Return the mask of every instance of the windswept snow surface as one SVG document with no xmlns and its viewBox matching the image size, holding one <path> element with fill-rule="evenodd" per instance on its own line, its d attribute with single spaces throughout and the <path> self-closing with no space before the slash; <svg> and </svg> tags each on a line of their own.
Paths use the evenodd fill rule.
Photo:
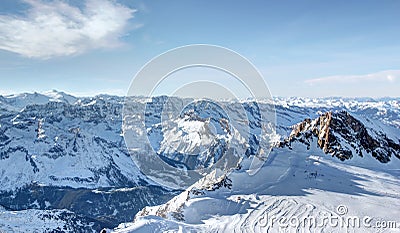
<svg viewBox="0 0 400 233">
<path fill-rule="evenodd" d="M 199 188 L 195 185 L 163 206 L 148 207 L 138 215 L 135 222 L 122 224 L 113 232 L 280 232 L 400 232 L 400 201 L 399 160 L 392 161 L 387 164 L 381 164 L 373 158 L 358 158 L 345 162 L 341 162 L 337 159 L 321 154 L 320 149 L 314 147 L 309 151 L 302 151 L 302 147 L 291 150 L 284 148 L 275 149 L 272 153 L 264 167 L 254 176 L 249 176 L 247 172 L 240 170 L 235 170 L 228 176 L 232 183 L 232 188 L 221 188 L 214 191 L 190 192 Z M 168 206 L 166 213 L 162 213 L 166 218 L 157 217 L 167 204 Z M 359 160 L 364 160 L 363 166 L 358 165 Z M 179 212 L 180 219 L 175 219 Z"/>
</svg>

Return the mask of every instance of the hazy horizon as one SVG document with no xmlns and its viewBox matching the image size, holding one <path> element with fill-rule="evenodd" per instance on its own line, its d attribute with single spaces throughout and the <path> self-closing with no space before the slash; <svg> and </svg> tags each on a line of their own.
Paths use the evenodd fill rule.
<svg viewBox="0 0 400 233">
<path fill-rule="evenodd" d="M 52 89 L 53 90 L 39 91 L 27 91 L 11 93 L 0 93 L 0 96 L 7 97 L 16 97 L 23 94 L 35 94 L 48 95 L 53 92 L 62 93 L 75 97 L 80 98 L 89 98 L 103 95 L 119 97 L 123 98 L 128 96 L 126 95 L 118 95 L 110 93 L 98 93 L 91 95 L 87 95 L 77 94 L 62 90 Z M 383 96 L 379 97 L 369 96 L 326 96 L 320 97 L 298 96 L 272 96 L 272 98 L 298 98 L 321 99 L 333 99 L 337 98 L 350 99 L 372 99 L 376 100 L 387 99 L 400 99 L 400 96 Z M 159 97 L 163 96 L 183 98 L 192 98 L 196 99 L 207 98 L 209 97 L 186 96 L 178 95 L 172 95 L 160 94 L 158 95 L 153 95 L 150 97 Z M 231 99 L 229 98 L 208 98 L 211 99 Z M 131 96 L 134 97 L 139 97 L 148 98 L 147 96 Z M 247 98 L 239 98 L 242 100 Z"/>
</svg>

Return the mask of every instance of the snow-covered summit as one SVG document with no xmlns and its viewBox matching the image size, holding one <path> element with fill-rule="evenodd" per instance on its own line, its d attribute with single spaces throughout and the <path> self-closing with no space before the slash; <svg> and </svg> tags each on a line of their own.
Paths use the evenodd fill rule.
<svg viewBox="0 0 400 233">
<path fill-rule="evenodd" d="M 371 119 L 367 120 L 360 116 L 355 117 L 345 111 L 323 113 L 314 120 L 307 119 L 293 126 L 291 134 L 274 149 L 259 172 L 252 176 L 245 171 L 251 157 L 245 158 L 237 169 L 223 174 L 211 173 L 165 204 L 145 208 L 137 214 L 133 223 L 125 223 L 114 229 L 113 232 L 173 231 L 192 232 L 276 232 L 280 231 L 289 232 L 342 232 L 343 230 L 353 232 L 375 232 L 379 222 L 386 221 L 396 222 L 399 206 L 398 202 L 400 186 L 398 169 L 400 165 L 400 149 L 399 142 L 400 130 Z M 330 216 L 346 222 L 348 212 L 350 218 L 366 216 L 372 220 L 365 225 L 337 227 L 324 223 L 324 216 Z M 299 222 L 285 225 L 278 223 L 279 219 L 293 219 Z M 316 219 L 314 225 L 306 222 L 302 225 L 304 219 Z"/>
<path fill-rule="evenodd" d="M 46 104 L 50 102 L 61 102 L 70 104 L 74 104 L 78 98 L 61 91 L 53 90 L 40 93 L 37 92 L 31 93 L 12 94 L 10 95 L 0 96 L 0 107 L 6 108 L 12 110 L 20 110 L 27 106 L 32 105 L 41 105 Z"/>
</svg>

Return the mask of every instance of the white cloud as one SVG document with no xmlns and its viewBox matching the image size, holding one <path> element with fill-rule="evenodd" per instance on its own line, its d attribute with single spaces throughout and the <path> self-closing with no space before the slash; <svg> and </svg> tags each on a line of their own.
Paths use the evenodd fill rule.
<svg viewBox="0 0 400 233">
<path fill-rule="evenodd" d="M 112 48 L 121 45 L 120 38 L 127 28 L 128 20 L 132 18 L 135 10 L 128 8 L 113 1 L 107 0 L 86 0 L 83 9 L 68 4 L 60 0 L 49 1 L 35 0 L 23 0 L 31 6 L 25 17 L 5 15 L 0 15 L 0 49 L 10 51 L 27 57 L 38 58 L 48 58 L 60 56 L 79 54 L 92 49 L 103 48 Z"/>
<path fill-rule="evenodd" d="M 398 79 L 400 79 L 400 70 L 386 70 L 388 71 L 383 71 L 375 73 L 363 75 L 340 75 L 318 78 L 305 80 L 307 81 L 304 82 L 311 85 L 322 84 L 347 83 L 356 83 L 368 81 L 383 82 L 394 82 Z"/>
</svg>

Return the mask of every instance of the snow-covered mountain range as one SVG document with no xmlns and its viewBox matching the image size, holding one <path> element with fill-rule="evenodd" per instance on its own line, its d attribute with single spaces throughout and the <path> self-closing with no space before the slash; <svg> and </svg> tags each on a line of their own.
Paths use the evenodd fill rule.
<svg viewBox="0 0 400 233">
<path fill-rule="evenodd" d="M 112 227 L 123 221 L 130 221 L 136 212 L 145 206 L 163 203 L 172 197 L 176 193 L 156 185 L 142 175 L 128 154 L 122 135 L 122 117 L 121 113 L 123 98 L 108 96 L 99 96 L 92 98 L 77 98 L 61 93 L 25 94 L 0 97 L 0 179 L 1 183 L 0 192 L 0 205 L 4 206 L 7 210 L 20 211 L 31 209 L 43 210 L 45 215 L 49 210 L 58 209 L 71 211 L 75 214 L 92 220 L 93 229 L 89 227 L 88 231 L 94 230 L 98 231 L 105 227 Z M 68 224 L 74 224 L 68 219 Z M 0 230 L 2 225 L 0 220 Z"/>
<path fill-rule="evenodd" d="M 381 122 L 360 116 L 355 117 L 345 110 L 339 112 L 327 112 L 312 120 L 308 118 L 292 127 L 293 129 L 289 136 L 277 144 L 261 169 L 254 175 L 249 175 L 247 171 L 251 156 L 244 159 L 238 168 L 224 174 L 211 173 L 165 204 L 145 208 L 137 214 L 133 223 L 124 223 L 111 232 L 400 232 L 400 201 L 400 169 L 400 129 Z"/>
<path fill-rule="evenodd" d="M 130 222 L 138 211 L 135 222 L 121 225 L 116 231 L 130 231 L 148 229 L 189 229 L 200 231 L 247 229 L 255 229 L 255 216 L 260 216 L 264 213 L 277 213 L 288 206 L 288 212 L 316 215 L 316 211 L 331 213 L 334 205 L 342 202 L 360 213 L 357 203 L 369 200 L 370 208 L 383 202 L 381 210 L 395 204 L 399 191 L 400 99 L 393 98 L 377 99 L 362 98 L 358 99 L 329 98 L 323 99 L 295 98 L 275 98 L 276 124 L 275 147 L 262 168 L 256 175 L 250 176 L 246 171 L 251 157 L 259 147 L 260 139 L 259 111 L 253 109 L 270 109 L 270 102 L 255 103 L 251 101 L 206 103 L 202 102 L 192 105 L 186 105 L 193 100 L 174 98 L 168 102 L 172 109 L 185 109 L 176 119 L 163 126 L 161 120 L 166 97 L 146 98 L 132 97 L 134 111 L 146 111 L 145 132 L 141 132 L 140 121 L 133 114 L 129 120 L 129 129 L 122 126 L 124 98 L 104 95 L 93 97 L 79 98 L 61 92 L 53 91 L 45 93 L 40 93 L 0 96 L 0 204 L 3 208 L 0 217 L 0 230 L 24 232 L 27 223 L 23 216 L 33 216 L 36 229 L 40 229 L 41 223 L 54 222 L 55 229 L 62 224 L 68 230 L 79 220 L 86 232 L 97 231 L 103 228 L 113 228 L 122 222 Z M 143 154 L 152 149 L 165 161 L 174 166 L 190 168 L 211 167 L 226 151 L 227 145 L 234 145 L 236 153 L 243 158 L 236 170 L 223 175 L 212 173 L 183 192 L 158 185 L 144 175 L 130 157 L 122 135 L 128 130 L 136 130 L 133 139 L 135 150 Z M 218 106 L 228 106 L 231 112 L 238 112 L 228 117 L 233 123 L 227 124 L 227 117 Z M 382 214 L 381 219 L 388 219 L 398 213 L 393 207 L 393 214 Z M 342 197 L 333 202 L 323 203 L 338 194 Z M 142 143 L 150 139 L 151 149 Z M 347 198 L 354 198 L 355 202 L 349 202 Z M 157 207 L 144 207 L 166 203 Z"/>
</svg>

